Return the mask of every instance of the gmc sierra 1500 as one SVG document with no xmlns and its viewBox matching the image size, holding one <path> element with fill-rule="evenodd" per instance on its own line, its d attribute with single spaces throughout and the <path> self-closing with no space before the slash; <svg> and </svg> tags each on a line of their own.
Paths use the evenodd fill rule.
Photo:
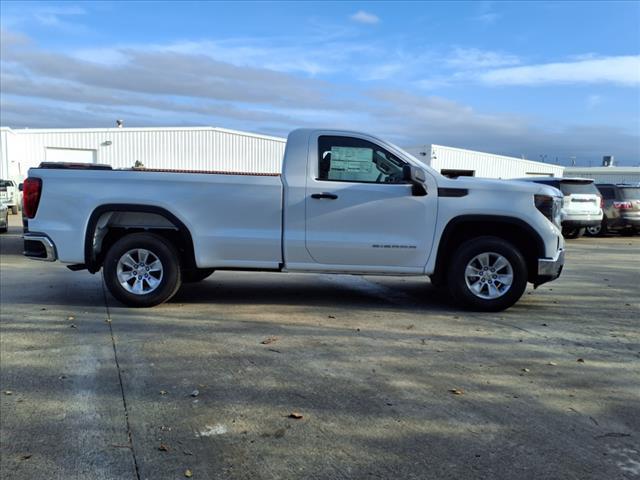
<svg viewBox="0 0 640 480">
<path fill-rule="evenodd" d="M 385 275 L 427 275 L 437 286 L 446 286 L 454 300 L 463 307 L 487 311 L 503 310 L 517 302 L 529 281 L 536 286 L 559 277 L 564 261 L 564 241 L 559 228 L 561 193 L 548 186 L 526 182 L 509 182 L 470 178 L 447 179 L 396 146 L 366 134 L 337 130 L 299 129 L 289 134 L 281 173 L 248 175 L 225 172 L 173 172 L 141 169 L 115 170 L 103 165 L 45 164 L 30 170 L 24 185 L 25 255 L 31 258 L 69 263 L 72 270 L 86 269 L 93 274 L 103 268 L 105 282 L 112 294 L 126 305 L 141 307 L 157 305 L 170 299 L 184 282 L 203 280 L 216 269 Z"/>
</svg>

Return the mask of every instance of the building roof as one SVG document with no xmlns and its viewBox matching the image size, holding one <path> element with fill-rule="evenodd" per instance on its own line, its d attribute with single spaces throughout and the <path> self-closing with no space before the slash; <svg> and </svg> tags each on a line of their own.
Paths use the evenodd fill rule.
<svg viewBox="0 0 640 480">
<path fill-rule="evenodd" d="M 0 131 L 8 131 L 14 134 L 38 134 L 61 133 L 93 133 L 91 132 L 108 133 L 141 132 L 182 131 L 212 131 L 250 137 L 283 142 L 286 142 L 286 138 L 253 133 L 209 126 L 197 126 L 187 127 L 184 126 L 180 127 L 124 127 L 120 128 L 116 127 L 106 128 L 55 128 L 47 129 L 33 128 L 13 129 L 9 127 L 0 127 Z"/>
<path fill-rule="evenodd" d="M 565 173 L 569 174 L 570 173 L 574 174 L 578 173 L 599 174 L 640 174 L 640 167 L 627 166 L 599 167 L 577 167 L 565 167 Z"/>
</svg>

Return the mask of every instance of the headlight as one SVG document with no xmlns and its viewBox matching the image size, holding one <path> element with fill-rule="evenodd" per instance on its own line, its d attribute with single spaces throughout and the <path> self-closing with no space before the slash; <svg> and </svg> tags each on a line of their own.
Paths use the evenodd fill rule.
<svg viewBox="0 0 640 480">
<path fill-rule="evenodd" d="M 557 226 L 560 227 L 562 219 L 561 218 L 561 198 L 547 195 L 534 195 L 534 202 L 536 207 L 546 218 Z"/>
</svg>

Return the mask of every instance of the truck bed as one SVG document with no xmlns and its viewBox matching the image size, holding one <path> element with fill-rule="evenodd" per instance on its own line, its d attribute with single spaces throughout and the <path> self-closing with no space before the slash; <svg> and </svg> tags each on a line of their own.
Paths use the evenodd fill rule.
<svg viewBox="0 0 640 480">
<path fill-rule="evenodd" d="M 28 221 L 28 229 L 32 232 L 46 232 L 55 243 L 59 260 L 68 263 L 83 263 L 84 235 L 78 235 L 78 225 L 83 225 L 84 232 L 93 213 L 98 206 L 111 205 L 141 205 L 161 208 L 177 217 L 191 232 L 198 267 L 277 268 L 281 264 L 282 206 L 282 182 L 279 174 L 241 174 L 230 172 L 180 172 L 139 169 L 128 170 L 56 168 L 39 168 L 30 170 L 30 176 L 41 178 L 43 183 L 42 196 L 36 217 Z"/>
</svg>

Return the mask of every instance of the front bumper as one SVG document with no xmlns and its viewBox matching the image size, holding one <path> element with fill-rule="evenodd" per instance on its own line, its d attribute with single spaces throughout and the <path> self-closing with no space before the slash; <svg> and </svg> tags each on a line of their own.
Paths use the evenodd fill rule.
<svg viewBox="0 0 640 480">
<path fill-rule="evenodd" d="M 538 269 L 536 277 L 533 282 L 535 287 L 547 282 L 554 280 L 560 276 L 565 262 L 565 253 L 564 249 L 559 249 L 553 259 L 548 258 L 538 259 Z"/>
<path fill-rule="evenodd" d="M 31 233 L 26 233 L 23 235 L 24 245 L 24 256 L 36 260 L 54 262 L 57 258 L 56 250 L 55 246 L 48 236 L 43 234 Z"/>
</svg>

